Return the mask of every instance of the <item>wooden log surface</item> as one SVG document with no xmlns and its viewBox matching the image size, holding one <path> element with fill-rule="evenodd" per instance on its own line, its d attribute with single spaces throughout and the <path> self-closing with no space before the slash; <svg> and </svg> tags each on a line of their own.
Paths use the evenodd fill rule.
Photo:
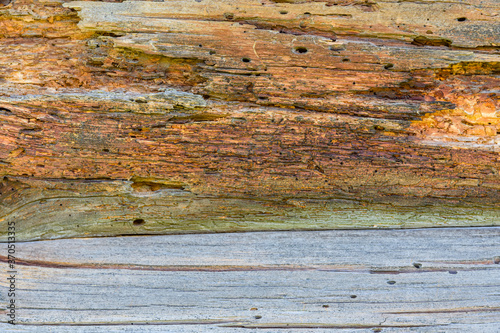
<svg viewBox="0 0 500 333">
<path fill-rule="evenodd" d="M 7 270 L 1 270 L 0 294 L 0 332 L 237 332 L 248 331 L 277 332 L 499 332 L 500 226 L 500 3 L 496 0 L 323 0 L 208 0 L 130 1 L 0 0 L 0 242 L 8 242 L 8 226 L 16 225 L 17 326 L 7 325 Z M 452 227 L 489 226 L 485 228 L 414 229 L 422 227 Z M 1 262 L 8 262 L 7 253 L 0 253 Z"/>
<path fill-rule="evenodd" d="M 414 227 L 448 225 L 499 225 L 500 174 L 499 66 L 500 4 L 495 0 L 460 1 L 332 0 L 324 1 L 218 0 L 132 1 L 116 2 L 49 0 L 16 0 L 0 8 L 0 239 L 4 242 L 7 223 L 20 222 L 19 240 L 126 234 L 160 234 L 192 232 L 380 227 Z"/>
<path fill-rule="evenodd" d="M 5 325 L 5 315 L 0 318 L 2 332 L 243 332 L 258 330 L 264 332 L 462 332 L 498 332 L 500 304 L 498 288 L 500 281 L 500 228 L 452 228 L 397 230 L 350 230 L 189 235 L 146 236 L 52 240 L 17 244 L 17 303 L 18 326 Z M 8 285 L 2 271 L 0 297 L 3 308 Z"/>
</svg>

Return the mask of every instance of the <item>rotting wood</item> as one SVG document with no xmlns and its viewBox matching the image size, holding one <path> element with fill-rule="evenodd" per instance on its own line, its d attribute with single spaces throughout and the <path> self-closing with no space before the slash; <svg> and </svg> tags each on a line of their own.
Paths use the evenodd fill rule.
<svg viewBox="0 0 500 333">
<path fill-rule="evenodd" d="M 286 331 L 291 332 L 328 332 L 335 329 L 341 332 L 372 332 L 380 329 L 384 332 L 496 332 L 499 326 L 500 301 L 497 290 L 500 282 L 500 259 L 499 255 L 500 227 L 485 228 L 459 228 L 408 230 L 370 230 L 248 233 L 228 234 L 149 236 L 53 240 L 17 244 L 19 321 L 15 328 L 0 323 L 3 332 L 120 332 L 199 332 L 238 332 L 260 328 L 264 332 Z M 0 295 L 5 295 L 6 283 L 4 278 L 0 283 Z"/>
<path fill-rule="evenodd" d="M 120 2 L 19 0 L 0 8 L 0 177 L 0 227 L 16 219 L 22 226 L 18 236 L 24 240 L 65 237 L 132 234 L 338 228 L 499 225 L 500 169 L 499 142 L 500 5 L 496 0 L 459 2 L 437 1 L 229 1 L 130 1 Z"/>
</svg>

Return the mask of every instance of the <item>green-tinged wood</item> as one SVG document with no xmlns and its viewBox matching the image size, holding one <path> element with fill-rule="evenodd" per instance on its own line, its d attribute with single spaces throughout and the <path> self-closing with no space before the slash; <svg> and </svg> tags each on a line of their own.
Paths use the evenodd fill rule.
<svg viewBox="0 0 500 333">
<path fill-rule="evenodd" d="M 474 225 L 491 226 L 500 224 L 500 211 L 495 204 L 488 206 L 479 202 L 459 200 L 452 201 L 435 198 L 408 199 L 401 196 L 382 200 L 378 198 L 361 201 L 344 195 L 345 199 L 322 199 L 292 198 L 280 200 L 270 198 L 264 199 L 220 197 L 197 195 L 185 190 L 178 183 L 158 183 L 151 179 L 136 179 L 132 181 L 61 181 L 9 179 L 2 182 L 3 200 L 0 209 L 0 223 L 5 231 L 0 239 L 3 243 L 7 241 L 7 227 L 15 223 L 17 241 L 78 237 L 147 234 L 166 234 L 280 230 L 348 229 L 357 228 L 414 228 L 440 226 L 467 226 Z"/>
</svg>

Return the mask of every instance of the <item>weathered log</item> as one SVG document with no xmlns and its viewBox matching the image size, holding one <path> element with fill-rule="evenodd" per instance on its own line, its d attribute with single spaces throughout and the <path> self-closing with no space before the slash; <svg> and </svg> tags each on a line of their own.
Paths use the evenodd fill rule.
<svg viewBox="0 0 500 333">
<path fill-rule="evenodd" d="M 334 228 L 499 225 L 500 143 L 499 97 L 500 74 L 500 4 L 496 0 L 459 2 L 437 1 L 297 1 L 243 0 L 150 2 L 140 1 L 111 2 L 48 0 L 19 0 L 0 8 L 0 177 L 0 223 L 3 241 L 8 221 L 19 222 L 18 236 L 23 240 L 97 235 Z"/>
</svg>

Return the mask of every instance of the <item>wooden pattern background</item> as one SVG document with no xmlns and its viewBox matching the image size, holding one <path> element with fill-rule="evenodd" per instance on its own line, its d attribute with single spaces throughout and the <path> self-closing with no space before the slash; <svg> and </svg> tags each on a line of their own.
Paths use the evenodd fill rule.
<svg viewBox="0 0 500 333">
<path fill-rule="evenodd" d="M 195 0 L 137 1 L 0 0 L 0 242 L 8 242 L 8 226 L 15 222 L 19 262 L 19 319 L 23 324 L 12 328 L 0 319 L 1 331 L 68 332 L 126 331 L 143 332 L 331 331 L 498 332 L 498 227 L 500 223 L 500 2 L 496 0 Z M 5 303 L 7 281 L 2 275 L 0 302 Z"/>
</svg>

